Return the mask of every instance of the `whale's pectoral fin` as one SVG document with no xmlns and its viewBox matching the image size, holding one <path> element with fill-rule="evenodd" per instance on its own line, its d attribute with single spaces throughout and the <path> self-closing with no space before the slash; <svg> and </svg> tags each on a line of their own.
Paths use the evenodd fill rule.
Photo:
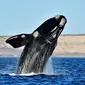
<svg viewBox="0 0 85 85">
<path fill-rule="evenodd" d="M 22 46 L 29 42 L 31 37 L 31 34 L 18 34 L 20 35 L 16 35 L 11 37 L 6 40 L 6 43 L 8 43 L 15 48 L 21 47 Z"/>
</svg>

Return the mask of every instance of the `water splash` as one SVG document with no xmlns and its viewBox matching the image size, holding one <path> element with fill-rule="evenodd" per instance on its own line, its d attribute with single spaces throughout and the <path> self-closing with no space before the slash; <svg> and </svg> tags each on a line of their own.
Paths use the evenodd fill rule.
<svg viewBox="0 0 85 85">
<path fill-rule="evenodd" d="M 43 74 L 53 75 L 54 72 L 53 72 L 52 59 L 53 58 L 49 58 L 46 65 L 44 69 Z"/>
<path fill-rule="evenodd" d="M 39 75 L 36 73 L 30 72 L 32 73 L 22 74 L 18 74 L 12 73 L 7 75 L 14 76 L 28 76 Z"/>
<path fill-rule="evenodd" d="M 33 73 L 35 72 L 27 73 L 20 74 L 12 73 L 11 73 L 7 75 L 14 76 L 18 76 L 16 75 L 21 76 L 29 76 L 42 74 L 47 75 L 54 75 L 52 62 L 52 58 L 49 58 L 47 62 L 45 68 L 44 66 L 44 71 L 41 73 Z"/>
</svg>

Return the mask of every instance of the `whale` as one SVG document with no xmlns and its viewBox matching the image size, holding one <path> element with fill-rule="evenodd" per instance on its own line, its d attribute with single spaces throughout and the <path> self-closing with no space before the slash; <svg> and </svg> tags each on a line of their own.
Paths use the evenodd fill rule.
<svg viewBox="0 0 85 85">
<path fill-rule="evenodd" d="M 14 48 L 18 48 L 22 46 L 24 46 L 24 48 L 21 54 L 18 64 L 16 74 L 24 74 L 33 72 L 35 73 L 39 73 L 43 72 L 44 68 L 45 67 L 48 60 L 52 54 L 54 50 L 57 45 L 58 38 L 63 30 L 67 21 L 66 17 L 62 15 L 57 15 L 47 20 L 36 29 L 30 34 L 23 34 L 25 33 L 21 34 L 15 35 L 7 39 L 6 42 L 7 43 L 14 47 Z"/>
</svg>

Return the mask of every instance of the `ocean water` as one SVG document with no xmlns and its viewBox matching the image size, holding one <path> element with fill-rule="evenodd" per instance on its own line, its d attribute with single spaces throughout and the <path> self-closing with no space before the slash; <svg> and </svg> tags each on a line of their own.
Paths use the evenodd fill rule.
<svg viewBox="0 0 85 85">
<path fill-rule="evenodd" d="M 6 57 L 0 57 L 0 85 L 85 85 L 85 58 L 50 58 L 48 62 L 46 68 L 45 66 L 44 73 L 42 74 L 35 74 L 31 73 L 26 75 L 25 74 L 21 75 L 15 75 L 17 66 L 18 58 Z"/>
</svg>

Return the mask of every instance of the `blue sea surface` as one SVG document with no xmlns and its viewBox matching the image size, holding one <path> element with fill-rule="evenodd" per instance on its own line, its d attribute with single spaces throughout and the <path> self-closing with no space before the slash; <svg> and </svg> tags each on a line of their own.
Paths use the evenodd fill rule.
<svg viewBox="0 0 85 85">
<path fill-rule="evenodd" d="M 0 85 L 85 85 L 85 58 L 59 58 L 53 57 L 55 58 L 50 58 L 51 62 L 48 62 L 51 64 L 47 64 L 46 68 L 44 69 L 48 69 L 46 71 L 49 69 L 51 71 L 53 71 L 51 75 L 47 74 L 47 71 L 46 74 L 42 74 L 30 75 L 26 76 L 28 75 L 12 75 L 14 72 L 14 74 L 16 73 L 17 65 L 19 58 L 7 57 L 0 57 Z"/>
</svg>

